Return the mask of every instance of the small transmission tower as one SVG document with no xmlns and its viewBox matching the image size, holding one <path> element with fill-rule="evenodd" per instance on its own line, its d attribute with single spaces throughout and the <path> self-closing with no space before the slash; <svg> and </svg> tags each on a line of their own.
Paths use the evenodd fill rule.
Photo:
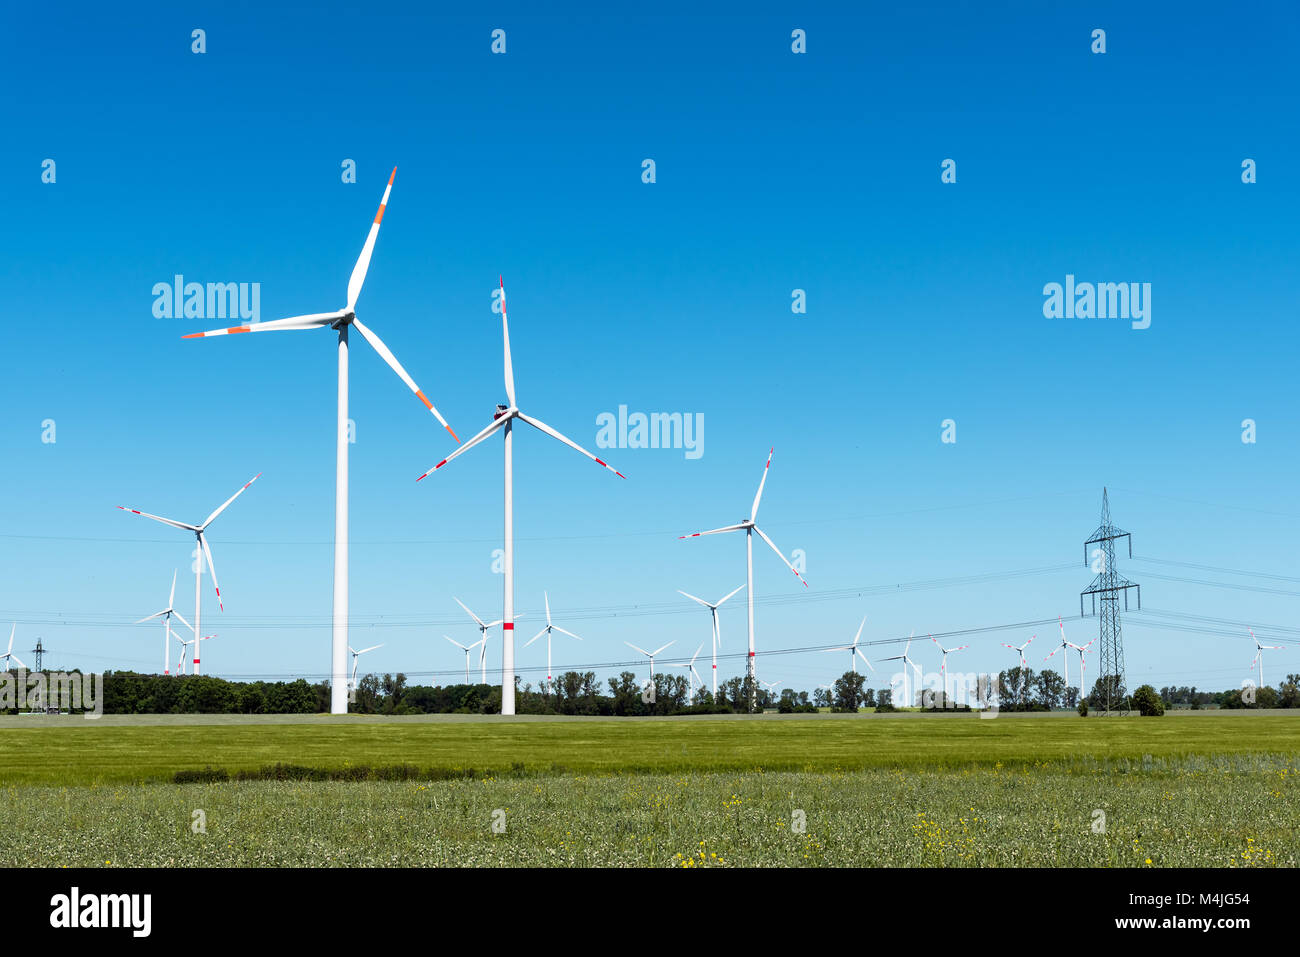
<svg viewBox="0 0 1300 957">
<path fill-rule="evenodd" d="M 1084 614 L 1083 597 L 1092 596 L 1092 614 L 1097 614 L 1100 598 L 1100 657 L 1099 679 L 1101 700 L 1092 703 L 1108 714 L 1129 712 L 1119 606 L 1120 595 L 1123 594 L 1124 610 L 1128 610 L 1127 591 L 1131 588 L 1137 590 L 1137 603 L 1140 610 L 1140 586 L 1120 576 L 1116 568 L 1114 542 L 1122 537 L 1128 539 L 1128 555 L 1132 557 L 1131 534 L 1112 525 L 1107 489 L 1103 489 L 1101 524 L 1085 543 L 1085 563 L 1097 574 L 1090 586 L 1081 593 L 1081 618 Z M 1087 688 L 1080 688 L 1081 696 L 1087 697 L 1089 692 Z"/>
<path fill-rule="evenodd" d="M 34 657 L 34 671 L 39 672 L 43 671 L 43 658 L 46 651 L 42 643 L 42 639 L 38 637 L 35 648 L 30 650 Z"/>
</svg>

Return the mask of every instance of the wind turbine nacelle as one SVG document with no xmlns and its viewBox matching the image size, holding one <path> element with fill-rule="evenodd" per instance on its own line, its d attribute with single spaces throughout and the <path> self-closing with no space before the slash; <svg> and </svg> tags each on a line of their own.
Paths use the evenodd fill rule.
<svg viewBox="0 0 1300 957">
<path fill-rule="evenodd" d="M 493 417 L 493 421 L 497 420 L 507 413 L 509 412 L 509 405 L 497 404 Z"/>
</svg>

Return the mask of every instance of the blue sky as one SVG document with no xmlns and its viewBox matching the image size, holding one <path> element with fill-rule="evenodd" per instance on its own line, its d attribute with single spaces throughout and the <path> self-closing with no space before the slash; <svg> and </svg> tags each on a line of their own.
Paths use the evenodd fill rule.
<svg viewBox="0 0 1300 957">
<path fill-rule="evenodd" d="M 22 10 L 0 44 L 10 101 L 0 191 L 10 225 L 1 238 L 9 318 L 0 383 L 0 487 L 10 507 L 0 523 L 0 622 L 18 621 L 20 650 L 42 636 L 57 666 L 157 669 L 158 632 L 129 622 L 161 608 L 175 567 L 180 610 L 193 611 L 188 540 L 113 508 L 120 504 L 196 522 L 256 472 L 264 476 L 210 531 L 226 612 L 205 583 L 205 670 L 230 676 L 320 674 L 328 670 L 334 479 L 335 346 L 328 330 L 182 341 L 217 321 L 154 318 L 152 287 L 178 273 L 195 282 L 260 282 L 262 320 L 337 308 L 391 168 L 398 174 L 357 314 L 384 339 L 464 439 L 502 402 L 499 317 L 489 309 L 498 274 L 506 276 L 519 404 L 624 471 L 623 483 L 530 429 L 517 434 L 515 473 L 519 634 L 533 635 L 547 588 L 558 621 L 587 640 L 555 646 L 556 667 L 632 660 L 623 640 L 689 654 L 708 637 L 708 615 L 674 590 L 718 597 L 745 580 L 740 536 L 680 542 L 676 535 L 745 518 L 770 445 L 776 451 L 759 521 L 782 549 L 806 554 L 807 592 L 764 547 L 755 552 L 756 587 L 758 614 L 759 676 L 809 690 L 843 672 L 842 654 L 763 655 L 763 651 L 847 642 L 867 614 L 864 642 L 1078 614 L 1083 541 L 1097 525 L 1103 484 L 1136 552 L 1120 571 L 1143 585 L 1143 607 L 1198 616 L 1189 632 L 1153 615 L 1125 619 L 1129 683 L 1238 685 L 1254 653 L 1238 622 L 1291 647 L 1266 659 L 1266 680 L 1300 668 L 1295 297 L 1298 138 L 1293 124 L 1300 18 L 1289 4 L 1247 4 L 1229 12 L 1030 3 L 889 8 L 751 4 L 703 16 L 684 3 L 629 17 L 510 4 L 479 13 L 275 4 L 113 10 L 71 3 Z M 476 638 L 453 594 L 484 616 L 500 617 L 501 449 L 494 440 L 417 485 L 413 479 L 452 449 L 448 437 L 366 345 L 352 336 L 352 645 L 386 643 L 365 664 L 444 682 L 464 659 L 440 637 Z M 1042 287 L 1065 278 L 1152 283 L 1152 324 L 1044 318 Z M 703 415 L 704 449 L 596 449 L 596 416 L 619 409 Z M 952 669 L 1005 668 L 1028 628 L 974 635 Z M 723 611 L 724 652 L 743 651 L 743 592 Z M 517 654 L 526 681 L 545 664 L 541 642 Z M 875 586 L 986 576 L 985 580 L 924 589 Z M 1097 621 L 1075 619 L 1071 638 L 1095 636 Z M 507 54 L 489 52 L 493 28 L 506 29 Z M 206 29 L 207 53 L 191 54 L 191 29 Z M 808 53 L 790 52 L 792 29 L 807 30 Z M 1242 159 L 1258 162 L 1258 183 L 1241 183 Z M 807 290 L 807 314 L 790 312 L 794 288 Z M 957 443 L 940 443 L 941 421 L 956 420 Z M 1108 32 L 1104 56 L 1088 49 L 1096 27 Z M 939 182 L 945 158 L 957 160 L 957 183 Z M 1242 444 L 1244 418 L 1257 421 L 1258 442 Z M 641 182 L 642 159 L 656 160 L 656 183 Z M 56 160 L 56 183 L 41 183 L 43 159 Z M 356 160 L 357 183 L 341 182 L 343 160 Z"/>
</svg>

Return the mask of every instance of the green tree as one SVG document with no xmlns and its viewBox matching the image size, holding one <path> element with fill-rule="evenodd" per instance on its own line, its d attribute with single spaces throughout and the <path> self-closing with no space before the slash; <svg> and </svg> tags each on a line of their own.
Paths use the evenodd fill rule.
<svg viewBox="0 0 1300 957">
<path fill-rule="evenodd" d="M 863 675 L 850 671 L 843 674 L 834 684 L 834 701 L 833 710 L 837 712 L 855 713 L 859 711 L 864 695 L 863 690 L 866 679 Z"/>
<path fill-rule="evenodd" d="M 1164 702 L 1151 684 L 1140 685 L 1133 693 L 1132 700 L 1133 707 L 1143 716 L 1160 716 L 1164 714 L 1165 708 Z"/>
</svg>

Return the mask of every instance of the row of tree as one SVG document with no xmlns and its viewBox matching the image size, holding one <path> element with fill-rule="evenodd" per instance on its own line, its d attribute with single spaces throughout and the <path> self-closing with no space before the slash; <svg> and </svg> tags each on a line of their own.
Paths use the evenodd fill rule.
<svg viewBox="0 0 1300 957">
<path fill-rule="evenodd" d="M 866 708 L 881 711 L 897 710 L 891 690 L 866 688 L 866 676 L 848 671 L 831 685 L 808 692 L 785 687 L 779 693 L 753 685 L 747 677 L 734 677 L 719 684 L 716 696 L 703 687 L 693 691 L 684 675 L 657 675 L 652 686 L 627 670 L 601 683 L 594 672 L 569 671 L 537 686 L 516 684 L 516 712 L 523 714 L 630 716 L 737 713 L 771 710 L 783 713 L 813 712 L 824 709 L 850 713 Z M 913 689 L 911 707 L 940 711 L 994 705 L 1005 711 L 1093 707 L 1106 700 L 1123 701 L 1144 713 L 1159 713 L 1167 707 L 1300 708 L 1300 674 L 1290 674 L 1280 686 L 1205 692 L 1192 688 L 1142 686 L 1129 697 L 1117 678 L 1098 678 L 1085 699 L 1056 672 L 1016 668 L 980 677 L 978 688 L 956 692 L 924 688 Z M 222 713 L 243 714 L 323 713 L 329 711 L 330 691 L 328 681 L 234 682 L 211 676 L 165 676 L 124 672 L 104 673 L 103 712 L 112 714 Z M 408 685 L 405 674 L 363 676 L 351 696 L 351 712 L 396 715 L 443 713 L 490 714 L 501 712 L 501 687 L 483 683 L 439 686 Z"/>
</svg>

